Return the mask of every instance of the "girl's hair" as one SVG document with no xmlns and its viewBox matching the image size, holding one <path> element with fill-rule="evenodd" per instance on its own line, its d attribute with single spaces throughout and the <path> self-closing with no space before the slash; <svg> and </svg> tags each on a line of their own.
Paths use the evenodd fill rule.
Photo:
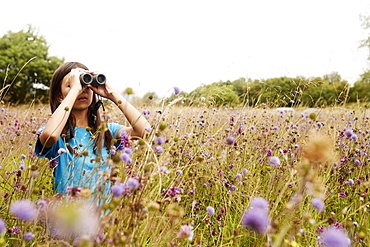
<svg viewBox="0 0 370 247">
<path fill-rule="evenodd" d="M 72 69 L 77 68 L 88 69 L 84 64 L 77 62 L 67 62 L 60 66 L 54 73 L 51 79 L 50 84 L 49 98 L 51 110 L 52 113 L 57 109 L 60 104 L 60 98 L 62 97 L 61 88 L 61 84 L 63 79 Z M 93 99 L 91 104 L 88 108 L 88 124 L 91 129 L 91 131 L 96 137 L 94 143 L 94 153 L 97 148 L 99 143 L 101 143 L 102 139 L 100 132 L 102 132 L 98 130 L 101 124 L 101 119 L 98 113 L 98 109 L 99 107 L 97 97 L 95 93 L 93 93 Z M 65 135 L 66 141 L 67 141 L 74 137 L 74 131 L 73 127 L 75 124 L 75 119 L 72 113 L 71 113 L 62 131 L 62 135 Z M 109 149 L 113 138 L 111 133 L 108 128 L 105 128 L 104 133 L 104 146 Z M 76 153 L 73 150 L 72 153 Z"/>
</svg>

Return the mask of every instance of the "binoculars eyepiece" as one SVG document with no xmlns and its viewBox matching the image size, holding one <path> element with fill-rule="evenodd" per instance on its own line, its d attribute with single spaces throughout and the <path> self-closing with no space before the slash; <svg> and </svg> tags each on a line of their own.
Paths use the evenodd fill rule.
<svg viewBox="0 0 370 247">
<path fill-rule="evenodd" d="M 101 85 L 105 84 L 106 80 L 106 78 L 104 74 L 100 74 L 94 75 L 89 73 L 85 73 L 81 75 L 80 76 L 80 81 L 82 85 L 83 86 L 87 85 L 91 85 L 95 87 L 97 87 L 100 85 Z"/>
</svg>

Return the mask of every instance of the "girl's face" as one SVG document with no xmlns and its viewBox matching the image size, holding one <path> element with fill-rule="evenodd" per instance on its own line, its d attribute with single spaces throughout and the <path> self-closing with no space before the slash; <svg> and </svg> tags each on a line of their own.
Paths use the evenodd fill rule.
<svg viewBox="0 0 370 247">
<path fill-rule="evenodd" d="M 80 92 L 73 106 L 73 110 L 86 110 L 91 104 L 93 100 L 93 91 L 89 88 L 85 86 Z M 71 88 L 71 84 L 72 82 L 70 78 L 68 73 L 63 79 L 61 85 L 61 95 L 62 93 L 60 100 L 61 101 L 67 96 Z"/>
</svg>

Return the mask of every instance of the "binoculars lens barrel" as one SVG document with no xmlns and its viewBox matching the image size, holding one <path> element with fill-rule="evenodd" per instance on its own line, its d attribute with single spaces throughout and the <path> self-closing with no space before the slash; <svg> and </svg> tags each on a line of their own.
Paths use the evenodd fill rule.
<svg viewBox="0 0 370 247">
<path fill-rule="evenodd" d="M 106 79 L 105 75 L 101 74 L 97 74 L 99 75 L 96 75 L 95 80 L 96 78 L 97 83 L 101 85 L 105 84 L 106 80 Z"/>
<path fill-rule="evenodd" d="M 97 88 L 100 84 L 101 85 L 105 84 L 106 80 L 106 79 L 105 75 L 101 74 L 93 75 L 89 73 L 85 73 L 80 76 L 80 81 L 83 86 L 92 84 L 91 85 Z"/>
</svg>

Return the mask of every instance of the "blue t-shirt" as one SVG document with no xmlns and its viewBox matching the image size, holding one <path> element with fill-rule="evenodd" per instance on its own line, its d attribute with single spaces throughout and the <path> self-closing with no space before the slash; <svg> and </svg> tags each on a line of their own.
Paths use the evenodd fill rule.
<svg viewBox="0 0 370 247">
<path fill-rule="evenodd" d="M 62 137 L 59 137 L 57 142 L 51 148 L 44 148 L 38 138 L 35 147 L 35 152 L 37 156 L 41 158 L 45 157 L 50 160 L 55 159 L 56 163 L 53 174 L 55 179 L 54 182 L 54 190 L 58 193 L 65 194 L 68 187 L 88 187 L 92 192 L 96 192 L 98 188 L 103 188 L 104 194 L 108 194 L 110 186 L 109 179 L 105 178 L 110 175 L 111 167 L 107 164 L 106 160 L 109 156 L 109 150 L 104 146 L 102 147 L 101 154 L 98 159 L 96 159 L 97 155 L 93 152 L 94 146 L 94 139 L 91 133 L 84 128 L 80 128 L 74 127 L 75 137 L 70 139 L 68 142 L 69 146 L 75 151 L 76 155 L 72 154 L 68 149 Z M 108 127 L 114 138 L 119 130 L 125 126 L 115 123 L 108 123 Z M 39 130 L 41 132 L 46 126 L 42 126 Z M 62 153 L 65 149 L 66 153 Z"/>
</svg>

